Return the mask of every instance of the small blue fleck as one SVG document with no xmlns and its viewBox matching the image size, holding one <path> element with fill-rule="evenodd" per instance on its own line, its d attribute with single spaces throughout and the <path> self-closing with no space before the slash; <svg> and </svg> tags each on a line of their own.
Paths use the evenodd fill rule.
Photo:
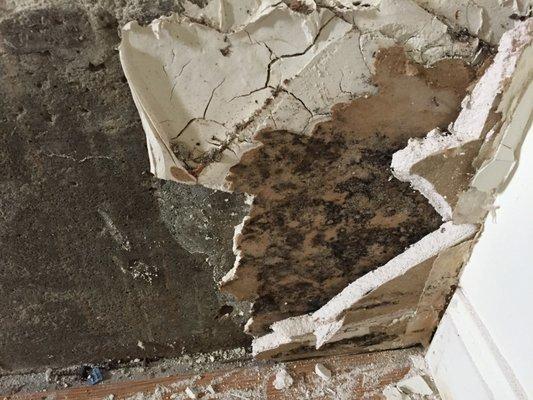
<svg viewBox="0 0 533 400">
<path fill-rule="evenodd" d="M 94 385 L 104 380 L 100 368 L 96 367 L 92 367 L 87 378 L 87 380 L 90 385 Z"/>
</svg>

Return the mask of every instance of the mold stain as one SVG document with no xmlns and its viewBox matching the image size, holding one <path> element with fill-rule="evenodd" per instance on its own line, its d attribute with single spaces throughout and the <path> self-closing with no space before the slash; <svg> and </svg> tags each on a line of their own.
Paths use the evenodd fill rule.
<svg viewBox="0 0 533 400">
<path fill-rule="evenodd" d="M 391 176 L 390 165 L 393 153 L 405 146 L 409 138 L 425 136 L 427 132 L 436 127 L 445 128 L 458 115 L 460 103 L 476 73 L 459 60 L 443 60 L 428 69 L 407 60 L 402 47 L 393 47 L 379 52 L 376 58 L 374 83 L 378 88 L 378 94 L 333 106 L 331 120 L 317 124 L 310 136 L 303 136 L 284 131 L 262 131 L 254 138 L 263 145 L 246 153 L 238 164 L 231 169 L 228 180 L 235 191 L 255 195 L 249 216 L 236 240 L 236 245 L 242 256 L 237 271 L 238 279 L 226 283 L 222 288 L 239 297 L 254 301 L 249 332 L 255 335 L 264 334 L 271 323 L 284 318 L 315 311 L 357 278 L 379 267 L 440 226 L 441 218 L 423 196 Z"/>
</svg>

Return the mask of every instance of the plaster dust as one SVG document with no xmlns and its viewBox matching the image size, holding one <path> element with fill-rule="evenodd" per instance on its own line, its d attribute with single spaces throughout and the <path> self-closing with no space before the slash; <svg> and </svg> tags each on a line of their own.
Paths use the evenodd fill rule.
<svg viewBox="0 0 533 400">
<path fill-rule="evenodd" d="M 279 399 L 289 400 L 312 399 L 321 399 L 350 400 L 356 398 L 385 398 L 382 394 L 388 385 L 393 386 L 399 382 L 408 382 L 421 376 L 425 378 L 427 374 L 421 348 L 410 348 L 366 355 L 326 357 L 320 360 L 332 374 L 328 381 L 316 374 L 314 361 L 308 360 L 279 364 L 255 362 L 236 369 L 227 366 L 221 371 L 210 373 L 201 373 L 187 377 L 171 376 L 157 385 L 147 386 L 142 390 L 131 388 L 116 390 L 113 394 L 116 400 L 187 400 L 192 398 L 207 399 L 243 399 L 248 400 Z M 284 371 L 283 385 L 278 385 L 279 371 Z M 57 397 L 68 396 L 68 392 L 56 392 Z M 438 399 L 436 395 L 426 399 Z M 99 392 L 110 393 L 111 389 Z M 290 385 L 287 380 L 290 375 Z"/>
<path fill-rule="evenodd" d="M 402 377 L 402 381 L 409 382 L 423 377 L 431 383 L 422 355 L 415 349 L 409 349 L 404 352 L 380 352 L 371 364 L 363 361 L 358 364 L 344 366 L 334 358 L 326 360 L 331 370 L 331 377 L 326 380 L 319 376 L 312 370 L 304 373 L 292 364 L 287 364 L 280 369 L 290 377 L 290 385 L 283 379 L 283 385 L 276 386 L 276 380 L 280 371 L 279 366 L 273 366 L 266 369 L 257 370 L 257 387 L 252 390 L 232 389 L 228 390 L 218 384 L 220 390 L 216 392 L 217 382 L 213 385 L 216 393 L 211 393 L 207 388 L 207 383 L 195 387 L 201 399 L 236 399 L 257 400 L 271 398 L 291 400 L 312 399 L 322 399 L 351 400 L 355 398 L 386 398 L 382 394 L 384 390 L 380 383 L 387 380 L 387 377 L 397 373 Z M 407 399 L 439 400 L 439 396 L 435 392 L 425 397 L 415 395 Z M 170 395 L 170 399 L 188 399 L 187 393 L 181 391 Z M 151 399 L 149 393 L 145 399 Z"/>
<path fill-rule="evenodd" d="M 180 357 L 150 361 L 137 359 L 129 361 L 120 361 L 98 364 L 104 372 L 104 383 L 107 384 L 163 377 L 176 374 L 196 374 L 191 378 L 182 382 L 192 385 L 201 374 L 222 368 L 239 368 L 251 365 L 250 353 L 244 348 L 235 348 L 227 350 L 219 350 L 207 353 L 186 354 Z M 86 381 L 80 376 L 80 366 L 50 369 L 44 372 L 19 374 L 0 375 L 0 395 L 21 395 L 45 391 L 51 391 L 88 385 Z"/>
</svg>

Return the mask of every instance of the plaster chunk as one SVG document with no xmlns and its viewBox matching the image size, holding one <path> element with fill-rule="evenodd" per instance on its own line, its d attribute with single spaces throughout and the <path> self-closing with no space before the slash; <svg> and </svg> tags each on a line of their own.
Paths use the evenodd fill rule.
<svg viewBox="0 0 533 400">
<path fill-rule="evenodd" d="M 315 373 L 321 378 L 325 381 L 329 381 L 330 380 L 332 375 L 331 371 L 322 364 L 321 363 L 317 363 L 316 365 L 315 363 Z"/>
<path fill-rule="evenodd" d="M 520 104 L 525 110 L 531 102 L 533 90 L 530 85 L 531 57 L 532 24 L 530 20 L 520 24 L 514 29 L 503 35 L 498 52 L 491 64 L 462 104 L 462 109 L 456 121 L 448 127 L 448 131 L 433 130 L 423 139 L 412 138 L 406 147 L 394 154 L 391 165 L 395 176 L 400 180 L 408 182 L 425 196 L 446 221 L 452 219 L 460 223 L 481 221 L 488 210 L 494 191 L 504 182 L 515 163 L 514 151 L 520 141 L 519 137 L 528 118 L 528 112 L 516 113 L 517 99 L 523 99 Z M 515 125 L 516 129 L 509 129 L 509 125 Z M 482 155 L 477 156 L 481 148 Z"/>
<path fill-rule="evenodd" d="M 295 317 L 272 324 L 272 333 L 265 335 L 254 340 L 253 347 L 254 354 L 259 357 L 270 357 L 292 351 L 297 348 L 313 346 L 320 348 L 327 344 L 351 339 L 375 337 L 378 341 L 362 346 L 365 350 L 391 347 L 392 343 L 396 345 L 412 345 L 419 342 L 422 338 L 405 336 L 409 322 L 416 313 L 419 298 L 424 289 L 428 277 L 432 270 L 435 259 L 441 252 L 472 237 L 478 229 L 475 225 L 457 225 L 447 222 L 439 229 L 426 236 L 407 250 L 384 265 L 356 280 L 321 308 L 308 316 Z M 383 332 L 393 333 L 397 324 L 397 336 L 388 338 Z M 297 330 L 299 335 L 292 335 Z"/>
<path fill-rule="evenodd" d="M 278 390 L 282 390 L 287 389 L 291 386 L 292 386 L 294 380 L 293 379 L 284 367 L 276 373 L 275 379 L 273 383 L 273 386 Z"/>
</svg>

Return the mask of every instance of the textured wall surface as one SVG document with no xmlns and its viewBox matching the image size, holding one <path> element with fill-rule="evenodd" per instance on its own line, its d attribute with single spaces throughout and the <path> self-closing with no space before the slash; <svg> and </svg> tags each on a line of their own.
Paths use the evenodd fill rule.
<svg viewBox="0 0 533 400">
<path fill-rule="evenodd" d="M 215 282 L 232 264 L 231 240 L 233 229 L 245 213 L 242 197 L 155 179 L 149 174 L 144 135 L 118 60 L 118 27 L 131 19 L 147 22 L 160 15 L 179 9 L 179 5 L 171 1 L 50 1 L 0 1 L 0 248 L 0 371 L 35 367 L 60 366 L 109 358 L 170 356 L 183 352 L 205 351 L 244 345 L 248 340 L 237 322 L 217 319 L 218 311 L 225 301 L 217 291 Z"/>
</svg>

